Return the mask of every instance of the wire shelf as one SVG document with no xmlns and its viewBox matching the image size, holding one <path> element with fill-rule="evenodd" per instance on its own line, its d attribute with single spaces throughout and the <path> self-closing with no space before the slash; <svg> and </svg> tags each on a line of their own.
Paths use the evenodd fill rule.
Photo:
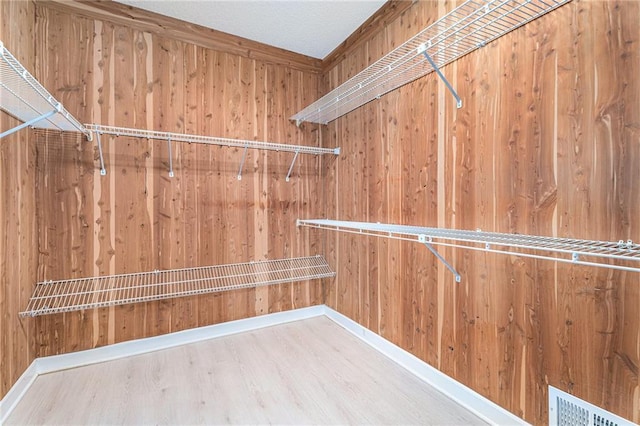
<svg viewBox="0 0 640 426">
<path fill-rule="evenodd" d="M 330 154 L 339 155 L 341 148 L 327 148 L 276 143 L 205 136 L 147 130 L 90 124 L 86 124 L 86 128 L 97 133 L 118 136 L 124 136 L 172 141 L 204 144 L 243 148 L 313 154 Z"/>
<path fill-rule="evenodd" d="M 468 0 L 380 59 L 295 115 L 290 118 L 298 123 L 304 121 L 325 124 L 382 95 L 429 73 L 434 70 L 423 53 L 428 54 L 439 68 L 479 48 L 509 32 L 557 8 L 572 0 Z"/>
<path fill-rule="evenodd" d="M 24 122 L 26 124 L 0 134 L 0 138 L 27 126 L 65 131 L 73 131 L 80 132 L 90 137 L 89 131 L 65 109 L 20 63 L 0 42 L 0 108 L 9 114 Z"/>
<path fill-rule="evenodd" d="M 330 230 L 425 243 L 429 244 L 507 254 L 515 254 L 519 256 L 631 271 L 640 272 L 640 266 L 627 266 L 610 263 L 606 260 L 616 260 L 640 262 L 640 244 L 633 243 L 631 240 L 614 242 L 501 233 L 421 227 L 415 226 L 318 219 L 314 220 L 297 220 L 298 225 Z M 534 251 L 534 254 L 520 251 L 514 253 L 513 248 Z M 568 257 L 555 256 L 546 253 L 554 253 L 558 255 L 568 255 Z"/>
<path fill-rule="evenodd" d="M 42 282 L 37 283 L 33 294 L 25 311 L 18 314 L 23 317 L 32 317 L 49 314 L 165 299 L 198 294 L 211 293 L 291 282 L 303 281 L 336 276 L 322 255 L 315 256 L 272 260 L 182 269 L 169 270 Z"/>
</svg>

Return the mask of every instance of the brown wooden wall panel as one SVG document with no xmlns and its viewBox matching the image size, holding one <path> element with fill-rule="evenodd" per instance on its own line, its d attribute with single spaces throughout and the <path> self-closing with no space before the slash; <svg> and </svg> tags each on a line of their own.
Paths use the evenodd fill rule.
<svg viewBox="0 0 640 426">
<path fill-rule="evenodd" d="M 640 164 L 639 110 L 640 86 L 636 75 L 640 59 L 639 3 L 621 1 L 576 1 L 443 68 L 445 73 L 463 99 L 463 109 L 455 109 L 455 101 L 435 75 L 426 76 L 352 112 L 322 128 L 324 143 L 343 147 L 340 159 L 325 166 L 327 218 L 607 240 L 640 240 L 640 192 L 637 169 Z M 463 276 L 460 284 L 421 244 L 326 232 L 324 236 L 329 262 L 337 267 L 338 277 L 328 289 L 326 303 L 535 425 L 547 421 L 547 383 L 560 388 L 636 422 L 640 421 L 640 387 L 637 376 L 640 363 L 640 274 L 574 266 L 518 257 L 444 248 L 439 250 Z M 324 75 L 326 89 L 334 87 L 455 6 L 455 2 L 418 2 Z"/>
<path fill-rule="evenodd" d="M 242 149 L 181 143 L 172 143 L 174 178 L 169 177 L 168 149 L 166 141 L 150 141 L 127 137 L 102 136 L 108 175 L 100 176 L 97 147 L 76 134 L 36 131 L 37 159 L 37 188 L 39 269 L 37 279 L 54 279 L 210 265 L 299 256 L 321 253 L 320 237 L 296 229 L 296 218 L 320 215 L 320 160 L 314 156 L 299 155 L 290 182 L 284 180 L 294 154 L 249 150 L 240 182 L 237 178 Z M 37 2 L 35 41 L 37 77 L 81 122 L 296 144 L 319 144 L 316 128 L 299 129 L 287 119 L 318 95 L 318 74 L 221 52 L 106 21 L 78 16 Z M 68 352 L 210 324 L 322 303 L 322 285 L 316 281 L 121 306 L 34 318 L 37 357 Z"/>
<path fill-rule="evenodd" d="M 320 73 L 322 64 L 321 60 L 212 29 L 195 24 L 116 2 L 112 1 L 77 0 L 35 0 L 36 4 L 40 3 L 46 7 L 66 13 L 71 13 L 101 21 L 106 21 L 130 28 L 184 42 L 206 48 L 256 60 L 263 63 L 267 63 L 307 72 Z M 385 9 L 390 9 L 389 14 L 400 8 L 394 5 Z"/>
<path fill-rule="evenodd" d="M 18 318 L 17 313 L 27 302 L 37 273 L 36 218 L 36 195 L 35 191 L 36 171 L 35 165 L 36 159 L 35 145 L 31 133 L 27 128 L 0 140 L 0 397 L 3 397 L 34 358 L 33 336 L 35 328 L 32 322 Z M 4 2 L 0 2 L 0 39 L 4 45 L 30 72 L 34 73 L 33 37 L 34 33 L 34 6 L 29 2 Z M 0 111 L 0 130 L 4 131 L 17 126 L 21 122 Z"/>
<path fill-rule="evenodd" d="M 0 231 L 3 235 L 0 301 L 0 392 L 3 396 L 34 357 L 78 350 L 230 320 L 325 302 L 530 422 L 546 423 L 548 383 L 639 423 L 640 277 L 636 274 L 453 249 L 439 249 L 463 276 L 461 284 L 420 244 L 296 229 L 295 218 L 322 217 L 584 238 L 640 240 L 637 214 L 640 208 L 637 168 L 640 163 L 639 110 L 640 8 L 637 2 L 577 1 L 446 67 L 444 71 L 465 101 L 461 110 L 433 74 L 382 97 L 321 128 L 306 123 L 298 129 L 286 119 L 317 98 L 319 86 L 326 90 L 353 75 L 454 6 L 455 2 L 418 2 L 356 47 L 320 80 L 314 70 L 296 69 L 242 55 L 218 52 L 165 35 L 97 18 L 72 15 L 67 7 L 27 2 L 0 2 L 2 41 L 80 121 L 298 144 L 341 145 L 343 152 L 338 158 L 299 156 L 291 183 L 284 180 L 292 154 L 249 151 L 240 182 L 236 179 L 242 150 L 173 143 L 175 178 L 168 177 L 168 150 L 165 142 L 103 136 L 108 175 L 99 176 L 96 147 L 78 135 L 26 130 L 0 142 Z M 284 285 L 19 320 L 17 314 L 24 306 L 36 279 L 53 279 L 172 268 L 323 253 L 340 274 L 333 282 Z M 16 121 L 1 113 L 2 130 Z"/>
</svg>

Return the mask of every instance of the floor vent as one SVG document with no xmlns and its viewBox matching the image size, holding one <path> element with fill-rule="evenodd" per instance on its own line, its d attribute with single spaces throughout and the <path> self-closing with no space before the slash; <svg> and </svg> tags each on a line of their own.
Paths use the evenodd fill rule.
<svg viewBox="0 0 640 426">
<path fill-rule="evenodd" d="M 616 415 L 551 386 L 549 386 L 549 425 L 554 426 L 632 426 L 635 424 Z"/>
</svg>

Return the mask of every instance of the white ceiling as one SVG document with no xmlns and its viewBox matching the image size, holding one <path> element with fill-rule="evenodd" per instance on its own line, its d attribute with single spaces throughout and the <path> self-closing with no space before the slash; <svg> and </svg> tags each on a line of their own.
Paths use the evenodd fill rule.
<svg viewBox="0 0 640 426">
<path fill-rule="evenodd" d="M 383 5 L 385 0 L 185 0 L 116 0 L 118 2 L 210 28 L 323 60 L 330 53 Z"/>
</svg>

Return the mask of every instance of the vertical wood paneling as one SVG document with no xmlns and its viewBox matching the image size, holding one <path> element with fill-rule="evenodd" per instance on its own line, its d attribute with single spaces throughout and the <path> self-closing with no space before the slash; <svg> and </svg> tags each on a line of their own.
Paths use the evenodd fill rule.
<svg viewBox="0 0 640 426">
<path fill-rule="evenodd" d="M 32 361 L 35 353 L 34 340 L 35 328 L 33 322 L 19 318 L 17 314 L 27 302 L 37 270 L 37 223 L 35 213 L 36 198 L 35 139 L 30 130 L 24 129 L 0 140 L 0 398 L 6 393 Z M 33 74 L 35 67 L 33 47 L 35 8 L 31 2 L 0 2 L 0 39 L 8 50 Z M 0 111 L 0 127 L 3 131 L 17 126 L 21 122 Z"/>
<path fill-rule="evenodd" d="M 295 228 L 297 217 L 322 217 L 598 239 L 640 239 L 636 216 L 640 208 L 637 168 L 640 161 L 638 84 L 640 6 L 634 2 L 575 1 L 548 17 L 542 18 L 443 69 L 465 101 L 461 111 L 434 74 L 375 100 L 327 126 L 293 126 L 286 118 L 316 99 L 319 86 L 336 86 L 455 6 L 454 2 L 418 2 L 326 73 L 322 82 L 313 73 L 220 52 L 100 20 L 83 18 L 28 2 L 1 2 L 2 40 L 27 65 L 33 60 L 34 75 L 82 121 L 302 144 L 342 146 L 339 158 L 299 157 L 290 183 L 284 180 L 292 154 L 249 151 L 241 182 L 236 179 L 242 150 L 173 144 L 175 177 L 169 179 L 166 142 L 103 137 L 109 175 L 99 176 L 96 147 L 76 136 L 26 131 L 2 141 L 2 229 L 5 243 L 1 249 L 3 292 L 0 301 L 0 378 L 3 395 L 33 358 L 317 303 L 323 301 L 532 423 L 547 421 L 546 386 L 550 383 L 636 422 L 640 421 L 640 318 L 640 278 L 634 274 L 451 249 L 438 249 L 463 274 L 460 284 L 424 247 L 415 244 Z M 58 315 L 19 321 L 16 314 L 25 304 L 34 280 L 180 267 L 312 254 L 323 251 L 339 275 L 322 290 L 319 283 L 287 285 Z M 2 114 L 2 129 L 13 121 Z"/>
<path fill-rule="evenodd" d="M 640 40 L 638 27 L 622 25 L 640 14 L 640 5 L 636 4 L 623 6 L 618 5 L 612 11 L 610 20 L 616 27 L 615 35 L 616 47 L 620 49 L 614 58 L 622 93 L 636 94 L 636 102 L 625 100 L 621 118 L 617 117 L 619 121 L 618 134 L 619 140 L 614 140 L 614 152 L 618 153 L 613 167 L 620 172 L 615 184 L 616 202 L 615 210 L 618 214 L 618 226 L 622 233 L 633 239 L 640 234 L 640 223 L 637 219 L 637 202 L 634 207 L 634 198 L 640 191 L 640 183 L 637 177 L 640 152 L 638 148 L 640 136 L 640 104 L 637 100 L 637 95 L 640 91 L 640 80 L 633 75 L 640 65 Z M 616 304 L 619 333 L 617 332 L 611 368 L 611 381 L 622 384 L 619 391 L 623 398 L 610 397 L 610 408 L 620 413 L 630 410 L 632 414 L 627 416 L 640 424 L 640 368 L 638 368 L 640 356 L 640 319 L 637 313 L 640 302 L 640 292 L 634 280 L 624 277 L 617 291 L 618 300 Z"/>
<path fill-rule="evenodd" d="M 640 90 L 632 67 L 638 66 L 638 4 L 634 2 L 575 1 L 444 68 L 444 72 L 465 102 L 460 111 L 438 78 L 432 74 L 386 95 L 329 124 L 324 132 L 326 142 L 343 148 L 339 160 L 325 167 L 328 185 L 326 217 L 529 234 L 611 240 L 640 238 L 634 216 L 640 209 L 640 194 L 632 170 L 638 167 L 640 148 L 637 113 Z M 575 266 L 524 258 L 453 249 L 438 249 L 462 274 L 462 282 L 456 285 L 450 273 L 421 245 L 342 234 L 324 236 L 339 276 L 328 292 L 327 303 L 533 424 L 547 422 L 547 384 L 551 384 L 636 422 L 640 419 L 638 303 L 640 291 L 639 274 Z M 419 2 L 326 73 L 327 88 L 334 87 L 385 52 L 454 7 L 450 2 Z M 367 194 L 368 204 L 356 199 L 356 194 Z M 362 180 L 359 169 L 367 171 Z"/>
<path fill-rule="evenodd" d="M 24 280 L 25 289 L 10 309 L 14 317 L 24 304 L 36 279 L 54 279 L 249 261 L 255 259 L 310 255 L 322 252 L 319 234 L 298 231 L 294 219 L 321 215 L 320 160 L 300 155 L 289 183 L 284 180 L 292 155 L 288 153 L 249 151 L 240 182 L 237 178 L 242 150 L 175 143 L 172 148 L 175 177 L 169 178 L 167 142 L 102 136 L 108 176 L 99 176 L 96 147 L 79 136 L 38 131 L 31 179 L 39 190 L 31 195 L 33 202 L 25 207 L 34 216 L 33 232 L 25 235 L 35 238 L 36 210 L 39 241 L 30 247 L 39 251 L 39 267 L 23 268 L 34 276 Z M 35 51 L 26 56 L 38 58 L 34 75 L 83 122 L 299 144 L 318 144 L 317 125 L 299 129 L 287 118 L 317 96 L 318 75 L 209 49 L 105 21 L 80 17 L 42 3 L 31 9 L 35 30 Z M 67 352 L 323 302 L 319 281 L 255 290 L 251 289 L 42 317 L 24 323 L 36 330 L 34 357 Z M 26 357 L 25 366 L 2 366 L 3 393 L 11 386 L 31 358 Z M 6 342 L 16 353 L 27 350 L 26 343 Z M 16 363 L 18 355 L 6 358 Z"/>
</svg>

